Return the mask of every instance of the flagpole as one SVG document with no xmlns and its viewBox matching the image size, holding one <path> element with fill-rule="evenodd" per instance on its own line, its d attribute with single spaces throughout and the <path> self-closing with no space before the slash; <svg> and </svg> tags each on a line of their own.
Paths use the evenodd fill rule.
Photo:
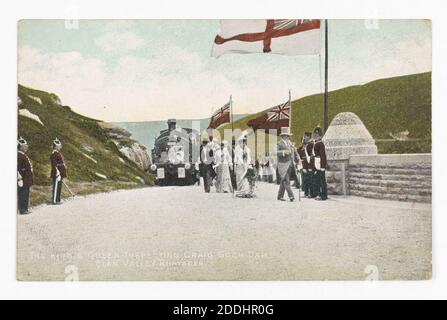
<svg viewBox="0 0 447 320">
<path fill-rule="evenodd" d="M 232 139 L 231 143 L 232 147 L 232 164 L 233 174 L 235 177 L 235 165 L 234 156 L 235 146 L 234 127 L 233 109 L 232 96 L 231 94 L 230 96 L 230 115 L 231 121 Z M 232 184 L 233 196 L 234 194 L 234 187 Z"/>
<path fill-rule="evenodd" d="M 290 109 L 289 116 L 289 127 L 290 133 L 292 133 L 291 129 L 292 113 L 291 97 L 291 91 L 289 88 L 289 105 Z"/>
<path fill-rule="evenodd" d="M 324 104 L 324 132 L 326 132 L 328 128 L 329 123 L 328 112 L 328 21 L 329 20 L 325 19 L 325 83 Z"/>
<path fill-rule="evenodd" d="M 233 119 L 233 110 L 232 99 L 232 95 L 230 95 L 230 107 L 231 125 L 232 131 L 234 130 Z"/>
</svg>

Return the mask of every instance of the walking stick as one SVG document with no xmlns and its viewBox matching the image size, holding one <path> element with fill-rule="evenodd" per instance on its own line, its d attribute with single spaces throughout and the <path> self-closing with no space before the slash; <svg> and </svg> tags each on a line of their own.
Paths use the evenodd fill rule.
<svg viewBox="0 0 447 320">
<path fill-rule="evenodd" d="M 75 198 L 75 195 L 68 186 L 65 182 L 66 181 L 62 180 L 63 185 L 65 186 L 73 198 L 74 196 Z"/>
</svg>

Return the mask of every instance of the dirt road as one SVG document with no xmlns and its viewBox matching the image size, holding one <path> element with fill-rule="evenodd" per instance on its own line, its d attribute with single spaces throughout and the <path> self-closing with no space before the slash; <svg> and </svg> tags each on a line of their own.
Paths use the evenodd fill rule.
<svg viewBox="0 0 447 320">
<path fill-rule="evenodd" d="M 431 204 L 414 204 L 349 197 L 333 197 L 324 203 L 303 198 L 301 202 L 277 202 L 276 197 L 277 185 L 260 183 L 257 188 L 257 199 L 234 199 L 231 194 L 204 194 L 201 187 L 159 187 L 113 192 L 72 199 L 59 206 L 40 206 L 29 216 L 18 216 L 17 275 L 18 280 L 216 280 L 283 280 L 364 279 L 368 277 L 383 279 L 426 279 L 431 277 Z"/>
</svg>

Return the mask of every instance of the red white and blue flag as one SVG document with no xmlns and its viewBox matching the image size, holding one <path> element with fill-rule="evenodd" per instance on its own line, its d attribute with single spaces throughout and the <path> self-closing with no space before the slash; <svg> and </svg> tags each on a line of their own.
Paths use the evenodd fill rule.
<svg viewBox="0 0 447 320">
<path fill-rule="evenodd" d="M 271 110 L 267 112 L 267 121 L 272 122 L 283 120 L 287 120 L 288 121 L 290 117 L 290 101 L 287 101 L 287 102 L 274 107 L 270 109 Z"/>
<path fill-rule="evenodd" d="M 321 48 L 320 31 L 320 20 L 304 19 L 268 19 L 266 20 L 221 20 L 221 28 L 219 33 L 215 38 L 212 55 L 216 57 L 226 53 L 273 53 L 289 55 L 295 55 L 316 54 L 320 53 Z"/>
<path fill-rule="evenodd" d="M 256 118 L 251 120 L 247 122 L 247 125 L 251 127 L 255 130 L 262 129 L 268 130 L 271 129 L 275 129 L 279 131 L 282 127 L 289 127 L 289 122 L 291 111 L 291 103 L 289 99 L 288 101 L 282 104 L 273 107 L 267 110 L 267 111 Z"/>
<path fill-rule="evenodd" d="M 230 102 L 228 102 L 222 107 L 217 110 L 211 117 L 210 122 L 208 128 L 211 129 L 215 129 L 219 127 L 221 125 L 225 123 L 229 123 L 230 121 L 230 110 L 231 106 Z"/>
</svg>

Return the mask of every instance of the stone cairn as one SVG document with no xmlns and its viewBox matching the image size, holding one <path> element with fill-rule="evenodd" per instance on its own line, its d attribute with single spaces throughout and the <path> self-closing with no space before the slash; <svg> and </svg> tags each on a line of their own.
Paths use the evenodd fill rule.
<svg viewBox="0 0 447 320">
<path fill-rule="evenodd" d="M 376 155 L 378 152 L 373 138 L 363 123 L 357 115 L 351 112 L 344 112 L 338 114 L 332 121 L 328 129 L 323 138 L 326 148 L 328 167 L 326 174 L 329 194 L 346 195 L 349 193 L 348 182 L 348 174 L 349 160 L 350 156 L 359 154 L 366 155 Z"/>
</svg>

